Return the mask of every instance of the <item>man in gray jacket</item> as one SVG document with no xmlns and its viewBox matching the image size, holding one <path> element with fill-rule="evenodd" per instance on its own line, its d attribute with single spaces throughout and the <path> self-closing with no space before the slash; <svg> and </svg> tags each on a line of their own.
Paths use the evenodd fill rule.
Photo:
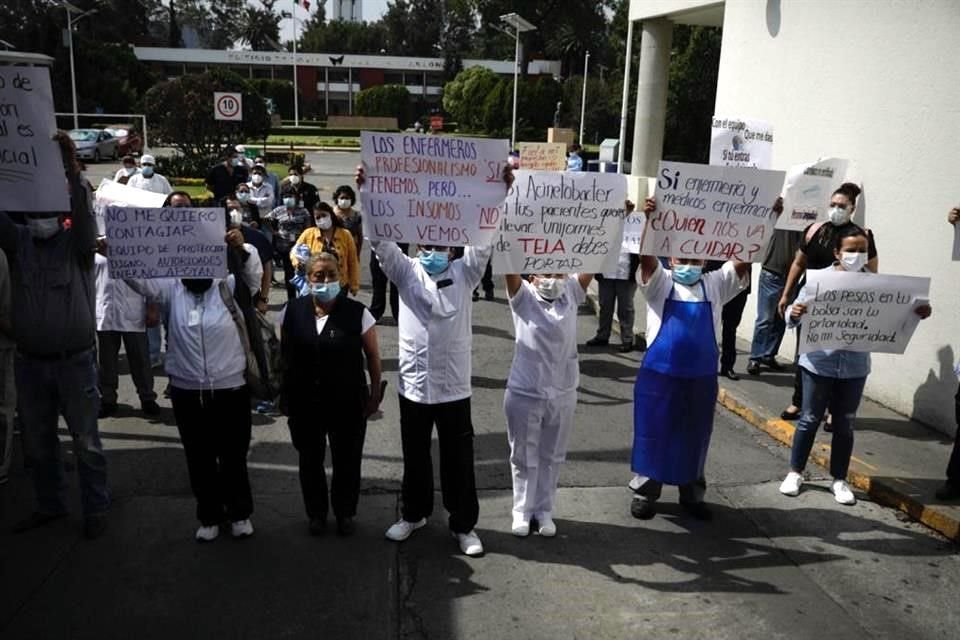
<svg viewBox="0 0 960 640">
<path fill-rule="evenodd" d="M 19 532 L 47 524 L 67 514 L 66 487 L 57 432 L 58 411 L 62 413 L 73 440 L 81 492 L 85 536 L 95 538 L 103 533 L 110 501 L 106 464 L 97 424 L 100 399 L 97 381 L 95 341 L 96 333 L 94 271 L 95 220 L 91 211 L 89 193 L 83 185 L 70 137 L 61 132 L 58 136 L 71 196 L 71 226 L 65 230 L 62 212 L 26 212 L 26 225 L 15 225 L 6 212 L 0 212 L 0 246 L 10 263 L 12 304 L 17 311 L 12 320 L 13 336 L 16 344 L 15 377 L 25 456 L 30 460 L 37 505 L 34 514 L 14 527 Z"/>
</svg>

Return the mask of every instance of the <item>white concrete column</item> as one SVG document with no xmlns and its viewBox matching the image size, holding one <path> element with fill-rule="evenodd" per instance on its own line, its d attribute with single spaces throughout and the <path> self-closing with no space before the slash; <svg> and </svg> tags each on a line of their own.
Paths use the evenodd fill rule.
<svg viewBox="0 0 960 640">
<path fill-rule="evenodd" d="M 634 133 L 631 175 L 654 176 L 662 154 L 663 147 L 673 23 L 667 19 L 645 20 L 642 25 Z"/>
</svg>

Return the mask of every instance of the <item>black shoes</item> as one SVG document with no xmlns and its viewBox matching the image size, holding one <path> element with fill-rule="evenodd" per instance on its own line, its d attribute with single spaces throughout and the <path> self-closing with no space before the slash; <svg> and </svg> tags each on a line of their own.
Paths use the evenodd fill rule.
<svg viewBox="0 0 960 640">
<path fill-rule="evenodd" d="M 711 509 L 702 501 L 700 502 L 681 502 L 680 504 L 683 509 L 697 520 L 706 521 L 712 520 L 713 516 Z"/>
<path fill-rule="evenodd" d="M 633 346 L 632 342 L 628 343 L 623 343 L 619 348 L 619 352 L 622 353 L 628 353 L 632 351 L 634 347 Z"/>
<path fill-rule="evenodd" d="M 638 497 L 634 497 L 631 502 L 630 511 L 632 516 L 637 519 L 646 520 L 653 518 L 656 512 L 654 502 L 644 499 Z"/>
<path fill-rule="evenodd" d="M 783 365 L 777 362 L 776 357 L 766 357 L 760 363 L 766 366 L 773 371 L 778 371 L 778 372 L 783 370 Z"/>
<path fill-rule="evenodd" d="M 589 347 L 594 347 L 607 346 L 610 340 L 597 337 L 595 337 L 586 341 L 585 345 Z"/>
<path fill-rule="evenodd" d="M 106 530 L 107 526 L 107 519 L 105 513 L 96 513 L 94 514 L 89 514 L 84 517 L 83 532 L 85 538 L 92 540 L 101 537 Z"/>
<path fill-rule="evenodd" d="M 493 290 L 486 290 L 484 294 L 484 299 L 487 301 L 494 301 L 495 298 Z"/>
<path fill-rule="evenodd" d="M 98 415 L 98 419 L 103 419 L 114 415 L 117 411 L 118 407 L 117 403 L 102 402 L 100 408 Z"/>
<path fill-rule="evenodd" d="M 733 381 L 739 381 L 740 379 L 739 375 L 735 373 L 733 369 L 724 369 L 720 371 L 719 375 L 727 378 Z"/>
<path fill-rule="evenodd" d="M 948 480 L 936 491 L 935 495 L 937 499 L 944 500 L 956 500 L 960 499 L 960 485 L 955 484 Z"/>
<path fill-rule="evenodd" d="M 311 536 L 318 536 L 322 535 L 326 532 L 327 524 L 326 518 L 320 518 L 318 517 L 309 519 L 309 532 Z"/>
<path fill-rule="evenodd" d="M 161 408 L 155 400 L 150 400 L 142 403 L 141 409 L 144 414 L 150 416 L 158 416 L 161 412 Z"/>
<path fill-rule="evenodd" d="M 756 376 L 760 374 L 760 362 L 756 360 L 750 360 L 746 368 L 747 373 L 752 376 Z"/>
<path fill-rule="evenodd" d="M 46 514 L 38 512 L 34 512 L 27 518 L 15 524 L 12 529 L 13 533 L 22 533 L 45 526 L 59 519 L 66 517 L 66 513 L 52 514 Z"/>
<path fill-rule="evenodd" d="M 479 300 L 480 298 L 479 290 L 475 289 L 472 294 L 472 300 L 475 302 Z"/>
<path fill-rule="evenodd" d="M 351 536 L 355 531 L 355 524 L 352 517 L 337 517 L 337 535 L 343 537 Z"/>
</svg>

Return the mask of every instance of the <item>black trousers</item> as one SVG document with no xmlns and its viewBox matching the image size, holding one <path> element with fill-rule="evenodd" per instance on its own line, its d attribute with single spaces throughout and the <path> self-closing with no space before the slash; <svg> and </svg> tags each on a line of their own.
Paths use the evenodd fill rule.
<svg viewBox="0 0 960 640">
<path fill-rule="evenodd" d="M 431 447 L 433 425 L 437 427 L 440 457 L 440 476 L 443 505 L 449 514 L 449 528 L 456 533 L 469 533 L 478 521 L 479 507 L 474 472 L 473 443 L 474 434 L 471 419 L 470 398 L 432 405 L 414 402 L 401 396 L 399 398 L 404 472 L 402 484 L 402 518 L 413 523 L 432 514 L 434 493 Z"/>
<path fill-rule="evenodd" d="M 736 331 L 741 321 L 743 313 L 750 291 L 746 289 L 724 305 L 722 311 L 722 322 L 721 355 L 720 365 L 721 371 L 732 370 L 736 360 Z"/>
<path fill-rule="evenodd" d="M 197 517 L 204 526 L 216 525 L 227 519 L 232 522 L 247 519 L 254 509 L 247 468 L 247 454 L 251 437 L 250 393 L 246 386 L 232 389 L 195 391 L 171 386 L 170 394 L 175 418 L 185 452 L 191 487 L 197 501 Z"/>
<path fill-rule="evenodd" d="M 492 293 L 495 287 L 492 275 L 492 259 L 487 261 L 488 262 L 481 280 L 481 286 L 485 293 Z"/>
<path fill-rule="evenodd" d="M 352 517 L 356 514 L 360 488 L 362 453 L 367 425 L 360 406 L 353 412 L 340 411 L 331 414 L 329 406 L 318 406 L 293 409 L 288 421 L 293 444 L 299 455 L 299 477 L 306 511 L 309 518 L 326 519 L 330 501 L 336 518 Z M 333 469 L 329 499 L 324 462 L 328 438 L 330 446 Z"/>
<path fill-rule="evenodd" d="M 370 257 L 370 266 L 372 285 L 372 297 L 369 309 L 372 316 L 378 321 L 384 315 L 386 308 L 386 295 L 388 279 L 382 269 L 375 253 L 371 250 Z M 399 295 L 395 284 L 389 282 L 390 294 L 390 307 L 394 320 L 398 320 Z M 398 243 L 398 246 L 405 255 L 409 252 L 409 243 Z"/>
<path fill-rule="evenodd" d="M 284 272 L 284 285 L 287 293 L 288 301 L 296 299 L 298 293 L 295 287 L 289 282 L 295 276 L 295 271 L 289 254 L 289 250 L 284 251 L 280 251 L 280 256 Z"/>
<path fill-rule="evenodd" d="M 960 387 L 958 387 L 958 391 L 955 397 L 955 414 L 958 427 L 952 452 L 946 473 L 948 481 L 953 485 L 960 486 Z"/>
<path fill-rule="evenodd" d="M 795 371 L 793 393 L 791 403 L 794 407 L 802 408 L 803 396 L 802 372 L 798 362 L 799 356 L 800 335 L 801 331 L 799 327 L 795 330 L 796 336 L 796 343 L 794 363 Z"/>
</svg>

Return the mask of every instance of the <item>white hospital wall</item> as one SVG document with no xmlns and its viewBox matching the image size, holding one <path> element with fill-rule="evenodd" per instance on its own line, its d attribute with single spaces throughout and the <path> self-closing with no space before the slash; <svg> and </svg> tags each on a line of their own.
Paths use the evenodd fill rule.
<svg viewBox="0 0 960 640">
<path fill-rule="evenodd" d="M 875 355 L 866 393 L 869 397 L 951 434 L 955 431 L 953 395 L 958 388 L 953 366 L 960 358 L 960 262 L 951 261 L 953 229 L 945 222 L 948 210 L 960 200 L 960 2 L 947 0 L 728 0 L 726 4 L 715 113 L 766 120 L 775 126 L 774 167 L 780 169 L 828 155 L 856 159 L 865 185 L 866 219 L 857 220 L 875 232 L 881 273 L 932 277 L 933 318 L 921 323 L 905 355 Z M 756 296 L 751 296 L 740 330 L 741 337 L 751 339 L 756 312 Z M 787 334 L 781 354 L 793 356 L 793 334 Z"/>
</svg>

